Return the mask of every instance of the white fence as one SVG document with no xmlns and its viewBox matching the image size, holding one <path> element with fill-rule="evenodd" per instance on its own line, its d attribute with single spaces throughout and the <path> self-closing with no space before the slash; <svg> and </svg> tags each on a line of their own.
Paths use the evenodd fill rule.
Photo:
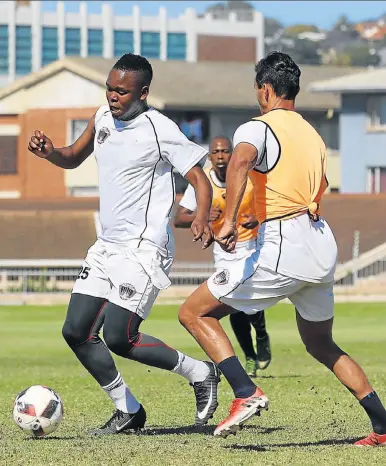
<svg viewBox="0 0 386 466">
<path fill-rule="evenodd" d="M 55 293 L 66 292 L 71 291 L 74 282 L 78 277 L 83 260 L 2 260 L 0 263 L 0 293 L 40 293 L 44 292 Z M 173 285 L 198 285 L 207 279 L 214 272 L 213 263 L 175 263 L 170 274 L 170 278 Z"/>
<path fill-rule="evenodd" d="M 29 293 L 60 293 L 71 291 L 74 282 L 78 277 L 83 260 L 0 260 L 0 293 L 24 294 Z M 373 278 L 378 278 L 386 281 L 386 243 L 385 243 L 343 264 L 338 265 L 335 276 L 335 284 L 341 287 L 353 287 L 359 282 Z M 173 266 L 170 276 L 173 286 L 198 285 L 207 279 L 214 271 L 213 263 L 181 263 L 176 262 Z"/>
</svg>

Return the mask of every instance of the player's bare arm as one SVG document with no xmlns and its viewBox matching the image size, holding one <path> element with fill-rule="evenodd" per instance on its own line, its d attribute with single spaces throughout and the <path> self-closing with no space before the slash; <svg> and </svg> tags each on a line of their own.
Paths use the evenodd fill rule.
<svg viewBox="0 0 386 466">
<path fill-rule="evenodd" d="M 195 218 L 196 214 L 190 210 L 184 207 L 180 206 L 178 206 L 174 221 L 174 224 L 176 228 L 190 228 Z"/>
<path fill-rule="evenodd" d="M 50 138 L 40 130 L 35 130 L 29 142 L 28 150 L 38 157 L 45 159 L 57 166 L 66 169 L 72 169 L 78 167 L 93 152 L 94 148 L 95 122 L 95 114 L 90 120 L 86 128 L 79 138 L 71 145 L 63 148 L 55 148 Z"/>
<path fill-rule="evenodd" d="M 197 165 L 186 173 L 185 177 L 187 180 L 193 187 L 195 191 L 197 206 L 195 218 L 192 223 L 191 228 L 194 236 L 193 241 L 203 240 L 204 237 L 203 249 L 206 249 L 213 241 L 213 234 L 209 224 L 210 210 L 212 202 L 212 187 L 206 175 L 200 166 Z"/>
<path fill-rule="evenodd" d="M 176 228 L 187 228 L 191 227 L 191 225 L 196 216 L 195 212 L 181 206 L 178 206 L 177 211 L 175 217 L 174 224 Z M 213 222 L 217 220 L 221 216 L 222 210 L 215 206 L 212 206 L 210 210 L 209 222 Z M 249 228 L 246 225 L 245 228 Z M 256 227 L 258 222 L 256 222 Z M 255 227 L 253 225 L 252 229 Z"/>
<path fill-rule="evenodd" d="M 236 225 L 236 220 L 238 212 L 246 187 L 248 179 L 248 173 L 257 157 L 257 150 L 253 145 L 246 143 L 241 143 L 236 146 L 228 167 L 226 180 L 227 190 L 227 199 L 224 220 L 224 224 L 216 240 L 224 250 L 231 252 L 235 248 L 238 235 Z"/>
</svg>

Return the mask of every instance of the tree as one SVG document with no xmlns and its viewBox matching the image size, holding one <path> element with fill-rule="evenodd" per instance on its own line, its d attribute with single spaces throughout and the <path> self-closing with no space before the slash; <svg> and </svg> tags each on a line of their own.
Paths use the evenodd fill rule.
<svg viewBox="0 0 386 466">
<path fill-rule="evenodd" d="M 295 25 L 285 28 L 284 33 L 285 35 L 293 37 L 298 37 L 298 35 L 304 32 L 319 32 L 319 30 L 315 25 L 297 24 L 299 25 Z"/>
<path fill-rule="evenodd" d="M 376 66 L 380 63 L 380 58 L 378 54 L 374 53 L 370 53 L 368 46 L 365 45 L 357 47 L 349 48 L 344 52 L 350 57 L 350 62 L 352 66 Z"/>
<path fill-rule="evenodd" d="M 288 54 L 292 57 L 294 61 L 301 64 L 316 65 L 321 64 L 321 58 L 319 53 L 318 46 L 315 42 L 307 39 L 301 39 L 293 38 L 289 39 L 283 38 L 273 42 L 266 46 L 266 53 L 273 51 L 280 51 Z"/>
<path fill-rule="evenodd" d="M 265 37 L 272 37 L 281 32 L 284 28 L 282 24 L 278 21 L 276 19 L 265 17 L 264 20 Z"/>
<path fill-rule="evenodd" d="M 353 28 L 353 24 L 351 23 L 346 15 L 341 15 L 336 22 L 333 27 L 333 29 L 338 30 L 345 31 L 352 30 Z"/>
</svg>

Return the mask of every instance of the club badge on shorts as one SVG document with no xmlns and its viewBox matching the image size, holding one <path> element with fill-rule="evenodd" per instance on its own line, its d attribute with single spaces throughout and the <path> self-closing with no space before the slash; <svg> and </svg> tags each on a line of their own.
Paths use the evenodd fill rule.
<svg viewBox="0 0 386 466">
<path fill-rule="evenodd" d="M 121 299 L 124 300 L 129 300 L 136 292 L 135 288 L 131 284 L 125 283 L 124 283 L 119 286 L 119 294 Z"/>
<path fill-rule="evenodd" d="M 102 144 L 110 135 L 110 132 L 108 128 L 104 127 L 103 127 L 99 130 L 98 134 L 97 139 L 98 144 Z"/>
<path fill-rule="evenodd" d="M 224 285 L 228 283 L 229 279 L 229 271 L 226 269 L 224 269 L 214 276 L 213 281 L 216 285 Z"/>
</svg>

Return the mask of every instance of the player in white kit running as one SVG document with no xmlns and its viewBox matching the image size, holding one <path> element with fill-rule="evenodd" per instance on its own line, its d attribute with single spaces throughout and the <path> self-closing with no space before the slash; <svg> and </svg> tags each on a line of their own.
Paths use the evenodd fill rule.
<svg viewBox="0 0 386 466">
<path fill-rule="evenodd" d="M 334 373 L 343 385 L 348 388 L 364 408 L 372 423 L 373 431 L 368 437 L 357 442 L 357 446 L 371 446 L 386 445 L 386 411 L 363 371 L 334 341 L 332 335 L 334 308 L 333 282 L 337 256 L 336 242 L 329 226 L 319 213 L 319 205 L 327 187 L 326 172 L 326 147 L 319 134 L 295 109 L 295 99 L 299 91 L 300 69 L 286 53 L 273 52 L 256 64 L 255 91 L 262 115 L 242 125 L 236 130 L 233 141 L 234 151 L 227 172 L 227 197 L 224 224 L 216 239 L 225 251 L 233 252 L 237 239 L 236 218 L 249 176 L 254 186 L 257 219 L 260 224 L 257 249 L 244 263 L 230 263 L 228 268 L 216 273 L 190 296 L 180 310 L 179 319 L 219 368 L 231 386 L 235 396 L 228 417 L 217 426 L 214 434 L 225 437 L 236 432 L 253 415 L 268 407 L 268 397 L 250 379 L 235 356 L 232 346 L 218 320 L 229 312 L 229 306 L 250 315 L 270 307 L 286 297 L 295 305 L 297 324 L 302 341 L 310 354 Z"/>
<path fill-rule="evenodd" d="M 73 289 L 63 330 L 63 336 L 80 361 L 110 397 L 117 408 L 112 417 L 100 428 L 90 431 L 95 435 L 118 433 L 124 430 L 142 428 L 146 420 L 145 410 L 130 391 L 117 370 L 109 350 L 120 356 L 163 369 L 172 371 L 186 378 L 193 387 L 196 398 L 196 424 L 206 424 L 217 407 L 218 370 L 213 363 L 199 361 L 171 348 L 154 337 L 139 332 L 139 326 L 147 316 L 160 290 L 166 289 L 171 283 L 168 277 L 173 258 L 173 240 L 169 226 L 170 217 L 175 195 L 173 173 L 173 166 L 194 186 L 198 202 L 198 212 L 192 227 L 195 242 L 204 238 L 204 248 L 210 244 L 213 236 L 208 224 L 211 201 L 211 186 L 202 168 L 208 151 L 187 139 L 170 119 L 147 105 L 147 98 L 153 74 L 151 64 L 139 55 L 127 54 L 120 58 L 109 73 L 106 84 L 107 104 L 99 108 L 78 140 L 72 146 L 57 149 L 43 131 L 37 130 L 30 139 L 29 150 L 57 166 L 68 169 L 77 167 L 93 152 L 98 165 L 99 179 L 101 232 L 95 244 L 90 248 Z M 103 323 L 105 344 L 99 337 L 99 331 Z"/>
</svg>

